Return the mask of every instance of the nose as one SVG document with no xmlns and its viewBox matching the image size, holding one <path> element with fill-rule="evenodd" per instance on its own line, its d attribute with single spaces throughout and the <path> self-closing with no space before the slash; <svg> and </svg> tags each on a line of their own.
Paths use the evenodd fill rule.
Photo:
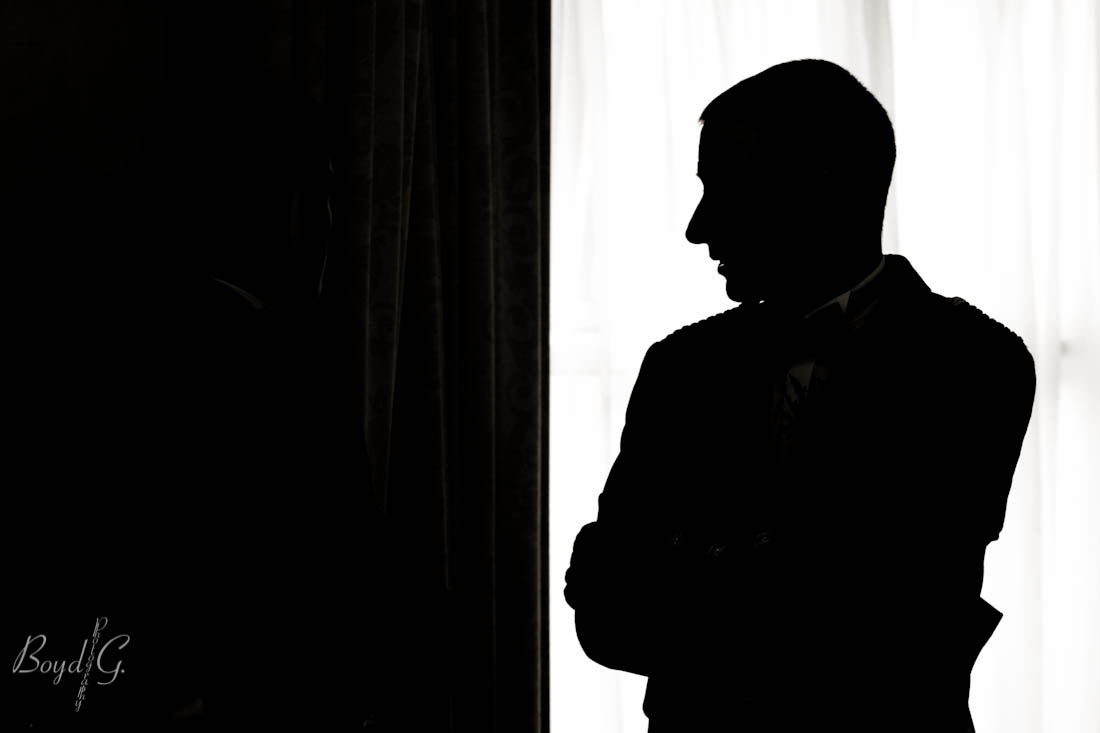
<svg viewBox="0 0 1100 733">
<path fill-rule="evenodd" d="M 688 241 L 695 244 L 702 244 L 706 242 L 705 232 L 703 224 L 703 212 L 704 200 L 700 200 L 689 222 L 685 235 Z"/>
</svg>

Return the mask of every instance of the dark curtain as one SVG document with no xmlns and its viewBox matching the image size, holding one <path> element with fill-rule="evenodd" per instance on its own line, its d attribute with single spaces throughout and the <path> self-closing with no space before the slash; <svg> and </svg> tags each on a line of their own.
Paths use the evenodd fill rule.
<svg viewBox="0 0 1100 733">
<path fill-rule="evenodd" d="M 171 624 L 148 613 L 151 582 L 171 599 L 194 572 L 139 569 L 166 540 L 160 519 L 193 504 L 208 475 L 178 476 L 214 420 L 185 395 L 206 395 L 184 363 L 194 356 L 178 334 L 206 328 L 192 308 L 196 278 L 174 276 L 181 262 L 203 274 L 204 257 L 219 258 L 221 242 L 265 242 L 279 233 L 284 212 L 260 208 L 267 151 L 278 157 L 279 123 L 265 133 L 263 108 L 244 109 L 271 90 L 289 90 L 318 104 L 332 164 L 334 230 L 321 293 L 338 365 L 348 367 L 353 386 L 336 390 L 354 409 L 344 434 L 370 458 L 359 535 L 369 539 L 361 574 L 344 585 L 368 588 L 370 607 L 361 620 L 371 638 L 353 708 L 372 711 L 366 729 L 380 731 L 548 731 L 547 517 L 549 0 L 294 0 L 80 4 L 29 0 L 0 5 L 0 81 L 10 104 L 0 106 L 6 164 L 0 172 L 0 219 L 9 248 L 3 311 L 8 359 L 4 382 L 10 475 L 20 477 L 3 508 L 10 525 L 3 555 L 18 617 L 3 638 L 12 655 L 28 634 L 49 632 L 51 649 L 78 649 L 99 612 L 136 640 L 126 659 L 145 687 L 96 691 L 93 703 L 109 715 L 147 694 L 182 694 L 164 678 L 180 665 L 150 642 L 159 634 L 178 646 Z M 73 720 L 71 688 L 21 674 L 7 701 L 33 694 L 14 719 Z M 270 503 L 314 514 L 329 505 L 332 537 L 349 524 L 310 482 L 274 475 Z M 278 623 L 279 642 L 317 648 L 338 635 L 277 606 L 257 614 Z M 268 700 L 267 683 L 291 700 L 326 672 L 273 670 L 259 662 L 251 700 Z M 301 606 L 309 603 L 295 583 L 326 583 L 341 564 L 312 565 L 298 557 L 297 566 L 274 582 Z M 207 659 L 188 648 L 199 675 L 257 662 L 238 648 L 215 649 Z M 263 439 L 254 454 L 271 458 L 267 474 L 312 455 L 284 435 L 289 462 Z M 218 361 L 232 362 L 204 332 L 195 334 L 211 353 L 211 378 L 225 382 Z M 270 656 L 267 631 L 249 630 L 250 643 Z M 293 411 L 260 405 L 283 428 Z M 246 518 L 241 537 L 258 543 L 248 532 L 261 521 Z M 295 564 L 263 555 L 265 569 Z M 276 538 L 263 541 L 264 552 L 288 547 Z M 243 432 L 229 421 L 229 447 Z M 219 632 L 230 638 L 238 628 L 226 621 Z M 149 715 L 166 714 L 158 697 Z"/>
<path fill-rule="evenodd" d="M 372 466 L 374 497 L 387 525 L 383 562 L 390 573 L 377 635 L 387 646 L 380 652 L 384 690 L 375 691 L 378 724 L 398 730 L 548 731 L 547 416 L 548 399 L 549 3 L 543 0 L 325 2 L 321 0 L 285 0 L 244 12 L 237 31 L 219 15 L 226 46 L 243 59 L 239 65 L 304 90 L 323 105 L 330 119 L 336 190 L 333 202 L 336 237 L 326 271 L 326 298 L 354 324 L 348 344 L 360 387 L 363 433 Z"/>
</svg>

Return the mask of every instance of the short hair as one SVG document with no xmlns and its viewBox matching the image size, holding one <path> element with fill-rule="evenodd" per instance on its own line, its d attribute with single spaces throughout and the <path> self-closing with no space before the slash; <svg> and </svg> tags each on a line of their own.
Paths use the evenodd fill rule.
<svg viewBox="0 0 1100 733">
<path fill-rule="evenodd" d="M 712 100 L 703 111 L 699 122 L 721 135 L 727 125 L 734 120 L 742 121 L 757 133 L 757 138 L 769 159 L 793 167 L 799 178 L 806 181 L 831 203 L 841 200 L 876 212 L 881 218 L 892 176 L 896 153 L 893 129 L 887 112 L 871 92 L 848 71 L 835 63 L 818 59 L 802 59 L 779 64 L 741 81 Z"/>
</svg>

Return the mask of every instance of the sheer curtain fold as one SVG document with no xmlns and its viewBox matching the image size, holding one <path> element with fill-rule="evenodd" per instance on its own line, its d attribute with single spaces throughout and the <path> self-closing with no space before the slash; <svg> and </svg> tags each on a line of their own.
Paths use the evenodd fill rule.
<svg viewBox="0 0 1100 733">
<path fill-rule="evenodd" d="M 906 255 L 937 293 L 962 296 L 1021 335 L 1036 359 L 1039 380 L 1035 409 L 1010 496 L 1005 528 L 988 550 L 983 596 L 1006 615 L 979 658 L 972 677 L 971 706 L 978 731 L 1073 733 L 1100 730 L 1100 591 L 1100 459 L 1091 448 L 1100 430 L 1100 135 L 1100 6 L 1079 0 L 975 0 L 950 4 L 897 0 L 752 0 L 699 3 L 558 0 L 554 7 L 553 222 L 553 504 L 552 576 L 560 584 L 576 530 L 591 518 L 615 450 L 626 400 L 646 346 L 676 328 L 729 307 L 705 251 L 685 241 L 684 230 L 701 190 L 694 177 L 699 113 L 708 101 L 737 81 L 785 59 L 821 56 L 847 67 L 884 103 L 895 125 L 898 155 L 883 234 L 883 250 Z M 578 731 L 646 730 L 640 707 L 645 679 L 603 670 L 583 656 L 573 635 L 571 614 L 558 593 L 554 598 L 554 716 Z"/>
</svg>

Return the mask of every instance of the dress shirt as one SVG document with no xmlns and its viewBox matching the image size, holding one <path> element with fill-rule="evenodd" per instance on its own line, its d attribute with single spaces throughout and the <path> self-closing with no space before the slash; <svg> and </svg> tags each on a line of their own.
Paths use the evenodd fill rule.
<svg viewBox="0 0 1100 733">
<path fill-rule="evenodd" d="M 810 353 L 801 357 L 786 370 L 776 388 L 773 414 L 775 426 L 775 433 L 780 442 L 781 452 L 785 453 L 792 427 L 800 405 L 813 389 L 827 378 L 827 366 L 821 363 L 818 353 Z M 851 331 L 858 330 L 877 305 L 878 298 L 858 299 L 849 307 L 853 295 L 870 283 L 881 273 L 885 266 L 884 255 L 876 267 L 855 286 L 805 313 L 803 317 L 808 321 L 815 317 L 824 317 L 826 308 L 839 307 L 845 327 Z"/>
</svg>

